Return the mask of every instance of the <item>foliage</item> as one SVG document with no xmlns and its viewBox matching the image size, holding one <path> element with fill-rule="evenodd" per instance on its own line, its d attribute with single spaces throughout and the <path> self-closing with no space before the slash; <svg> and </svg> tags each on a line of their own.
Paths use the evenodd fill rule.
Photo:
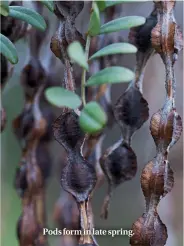
<svg viewBox="0 0 184 246">
<path fill-rule="evenodd" d="M 47 100 L 54 105 L 58 107 L 62 107 L 64 106 L 68 107 L 72 109 L 76 109 L 77 108 L 81 105 L 81 101 L 79 96 L 71 91 L 65 89 L 61 87 L 51 87 L 47 89 L 45 93 Z"/>
</svg>

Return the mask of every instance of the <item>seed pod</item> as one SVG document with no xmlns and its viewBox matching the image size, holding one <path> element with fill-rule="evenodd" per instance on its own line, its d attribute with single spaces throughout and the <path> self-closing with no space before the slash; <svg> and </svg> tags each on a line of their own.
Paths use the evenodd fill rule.
<svg viewBox="0 0 184 246">
<path fill-rule="evenodd" d="M 102 169 L 108 180 L 108 193 L 105 199 L 103 204 L 101 216 L 106 219 L 107 219 L 108 216 L 109 204 L 113 189 L 124 182 L 131 179 L 135 176 L 137 169 L 137 163 L 136 156 L 131 148 L 125 142 L 121 141 L 118 142 L 120 143 L 117 143 L 113 146 L 108 149 L 105 153 L 100 160 L 100 162 Z"/>
<path fill-rule="evenodd" d="M 130 242 L 131 245 L 142 245 L 140 246 L 147 245 L 157 245 L 159 246 L 164 245 L 168 235 L 167 236 L 167 231 L 166 227 L 162 222 L 156 211 L 154 211 L 150 214 L 148 214 L 144 213 L 143 216 L 138 219 L 135 223 L 132 228 L 134 232 L 134 235 L 131 237 Z M 154 224 L 153 222 L 154 220 Z M 156 227 L 156 231 L 155 229 Z"/>
<path fill-rule="evenodd" d="M 150 124 L 150 129 L 152 136 L 159 151 L 166 151 L 168 147 L 174 146 L 172 145 L 177 142 L 181 135 L 182 131 L 182 122 L 180 116 L 176 116 L 176 113 L 174 109 L 169 109 L 167 103 L 163 108 L 153 115 Z"/>
<path fill-rule="evenodd" d="M 129 143 L 130 139 L 134 132 L 140 128 L 147 120 L 149 116 L 149 112 L 148 105 L 147 101 L 143 98 L 141 92 L 136 88 L 132 86 L 127 89 L 126 91 L 118 100 L 115 106 L 114 111 L 115 117 L 120 126 L 122 130 L 122 133 L 126 142 Z"/>
<path fill-rule="evenodd" d="M 144 25 L 132 28 L 131 29 L 129 33 L 129 38 L 130 42 L 134 44 L 138 49 L 139 51 L 144 53 L 148 51 L 151 47 L 152 50 L 151 39 L 151 33 L 152 29 L 156 26 L 157 22 L 157 13 L 155 5 L 154 8 L 150 15 L 146 19 L 146 21 Z"/>
<path fill-rule="evenodd" d="M 68 163 L 63 170 L 62 183 L 63 188 L 74 196 L 77 200 L 79 202 L 86 200 L 88 196 L 92 190 L 96 181 L 96 177 L 93 165 L 92 165 L 84 160 L 80 153 L 80 149 L 84 141 L 84 134 L 81 130 L 79 126 L 78 120 L 78 116 L 73 112 L 69 112 L 61 115 L 56 121 L 54 125 L 54 135 L 57 141 L 62 144 L 68 153 Z"/>
<path fill-rule="evenodd" d="M 22 215 L 19 219 L 17 227 L 17 237 L 18 237 L 20 242 L 20 246 L 25 246 L 34 245 L 38 236 L 39 230 L 38 225 L 36 221 L 35 215 L 34 204 L 30 203 L 27 204 L 27 200 L 25 200 L 26 205 L 25 203 L 24 209 Z"/>
<path fill-rule="evenodd" d="M 64 190 L 65 190 L 74 196 L 78 204 L 80 213 L 81 229 L 83 230 L 92 229 L 91 224 L 92 216 L 89 212 L 88 207 L 89 197 L 96 184 L 96 175 L 94 166 L 85 160 L 82 155 L 82 148 L 85 137 L 84 133 L 81 130 L 79 124 L 78 117 L 75 113 L 71 111 L 62 114 L 55 122 L 53 126 L 55 139 L 66 149 L 67 153 L 67 163 L 63 169 L 62 174 L 61 183 Z M 85 242 L 94 242 L 93 238 L 89 235 L 84 236 L 82 235 L 79 240 L 79 244 L 85 245 Z"/>
</svg>

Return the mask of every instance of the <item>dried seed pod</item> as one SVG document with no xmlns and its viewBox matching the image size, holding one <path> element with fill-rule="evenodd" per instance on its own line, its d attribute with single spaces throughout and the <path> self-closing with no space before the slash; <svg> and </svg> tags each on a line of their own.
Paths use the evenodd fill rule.
<svg viewBox="0 0 184 246">
<path fill-rule="evenodd" d="M 79 210 L 76 202 L 74 197 L 70 194 L 69 193 L 62 190 L 62 191 L 54 207 L 53 218 L 59 229 L 63 230 L 65 228 L 69 230 L 80 230 L 80 225 Z M 76 246 L 79 239 L 79 236 L 71 235 L 61 235 L 60 240 L 60 244 L 66 246 Z M 61 160 L 60 159 L 59 163 L 61 166 L 60 161 L 62 161 L 62 167 L 59 166 L 60 171 L 67 163 L 66 164 L 66 159 L 67 155 L 62 153 Z"/>
<path fill-rule="evenodd" d="M 67 52 L 67 48 L 70 43 L 76 40 L 78 40 L 84 47 L 85 43 L 85 42 L 82 36 L 77 30 L 75 26 L 75 20 L 78 15 L 82 10 L 84 5 L 84 1 L 77 1 L 73 2 L 69 1 L 59 2 L 60 1 L 55 1 L 55 13 L 59 20 L 59 26 L 57 31 L 55 35 L 52 37 L 50 45 L 51 50 L 55 55 L 57 57 L 61 60 L 64 65 L 64 86 L 66 89 L 74 91 L 75 87 L 73 75 L 73 70 L 68 57 Z"/>
<path fill-rule="evenodd" d="M 157 154 L 153 161 L 150 161 L 143 170 L 141 177 L 141 185 L 146 203 L 146 210 L 142 217 L 137 220 L 133 225 L 134 234 L 130 241 L 130 245 L 151 246 L 155 245 L 164 246 L 167 240 L 167 229 L 160 219 L 157 212 L 157 207 L 160 201 L 160 199 L 170 192 L 174 184 L 173 172 L 169 166 L 168 155 L 170 149 L 177 141 L 180 138 L 182 130 L 182 124 L 180 116 L 176 113 L 174 100 L 175 98 L 175 89 L 176 85 L 173 66 L 176 59 L 175 53 L 176 51 L 175 47 L 178 47 L 177 53 L 181 47 L 180 35 L 178 35 L 178 31 L 173 12 L 173 9 L 175 5 L 175 1 L 155 1 L 155 8 L 157 15 L 158 22 L 152 31 L 152 45 L 160 55 L 165 66 L 166 74 L 166 101 L 163 107 L 156 113 L 152 117 L 150 124 L 150 128 L 151 134 L 155 142 L 157 149 Z"/>
<path fill-rule="evenodd" d="M 101 216 L 106 219 L 107 219 L 108 216 L 109 204 L 112 194 L 113 190 L 114 189 L 119 185 L 126 181 L 131 179 L 135 176 L 137 169 L 137 162 L 136 155 L 128 144 L 121 140 L 115 144 L 113 146 L 106 150 L 105 154 L 101 157 L 100 162 L 103 171 L 107 178 L 108 182 L 108 193 L 106 197 L 105 196 L 104 204 L 103 204 Z"/>
<path fill-rule="evenodd" d="M 92 225 L 91 223 L 92 219 L 88 209 L 89 203 L 89 197 L 96 184 L 96 175 L 94 166 L 86 161 L 83 157 L 82 152 L 82 147 L 85 140 L 85 136 L 80 128 L 78 119 L 78 115 L 71 111 L 63 113 L 55 122 L 53 126 L 55 139 L 66 149 L 67 153 L 67 163 L 63 169 L 62 174 L 61 183 L 64 190 L 65 190 L 74 196 L 79 206 L 80 215 L 80 219 L 81 223 L 80 226 L 82 230 L 90 230 Z M 95 243 L 92 236 L 88 235 L 84 236 L 82 235 L 79 240 L 79 245 L 85 245 L 85 243 Z"/>
<path fill-rule="evenodd" d="M 35 211 L 34 204 L 32 203 L 30 203 L 29 198 L 27 199 L 25 199 L 24 202 L 25 203 L 23 207 L 24 207 L 23 212 L 20 218 L 19 219 L 17 226 L 17 237 L 19 238 L 20 246 L 31 245 L 35 245 L 36 239 L 37 238 L 39 233 L 39 229 L 38 224 L 35 217 Z"/>
<path fill-rule="evenodd" d="M 161 110 L 160 110 L 152 116 L 150 124 L 150 129 L 152 136 L 159 151 L 164 151 L 166 152 L 168 148 L 169 147 L 176 143 L 179 138 L 180 138 L 182 131 L 182 123 L 181 118 L 178 114 L 176 117 L 176 111 L 172 107 L 172 102 L 168 101 Z"/>
<path fill-rule="evenodd" d="M 115 106 L 114 112 L 115 116 L 116 119 L 120 126 L 122 130 L 122 134 L 125 141 L 125 142 L 130 143 L 130 140 L 134 132 L 140 128 L 147 120 L 149 116 L 149 112 L 148 105 L 147 101 L 143 98 L 141 93 L 136 87 L 130 86 L 125 92 L 118 100 Z"/>
<path fill-rule="evenodd" d="M 134 235 L 131 237 L 130 242 L 131 245 L 156 245 L 160 246 L 164 245 L 168 235 L 167 234 L 167 230 L 165 226 L 160 219 L 157 212 L 155 211 L 154 211 L 149 214 L 144 213 L 143 216 L 138 219 L 135 223 L 132 228 L 134 232 Z M 154 232 L 153 228 L 157 228 L 156 229 Z M 150 220 L 150 218 L 153 218 L 153 220 Z M 154 224 L 153 222 L 154 219 Z"/>
<path fill-rule="evenodd" d="M 154 8 L 150 15 L 146 19 L 146 21 L 144 25 L 132 28 L 131 29 L 129 33 L 129 38 L 130 42 L 134 44 L 138 49 L 139 51 L 144 53 L 148 51 L 150 49 L 152 49 L 151 40 L 151 33 L 152 29 L 156 26 L 157 22 L 157 13 L 155 5 Z"/>
</svg>

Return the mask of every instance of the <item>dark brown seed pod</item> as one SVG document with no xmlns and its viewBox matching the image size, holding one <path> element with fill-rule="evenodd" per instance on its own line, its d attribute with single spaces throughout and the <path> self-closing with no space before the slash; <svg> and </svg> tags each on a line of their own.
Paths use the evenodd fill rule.
<svg viewBox="0 0 184 246">
<path fill-rule="evenodd" d="M 141 92 L 136 88 L 132 86 L 131 86 L 118 100 L 115 106 L 114 111 L 114 115 L 122 130 L 123 136 L 126 136 L 127 127 L 129 132 L 128 136 L 130 138 L 126 140 L 129 141 L 133 133 L 141 127 L 147 120 L 149 116 L 149 110 L 147 101 L 143 98 Z"/>
<path fill-rule="evenodd" d="M 136 156 L 130 146 L 129 146 L 124 142 L 118 141 L 120 142 L 116 144 L 112 147 L 107 150 L 100 160 L 100 164 L 104 173 L 106 176 L 108 180 L 108 193 L 104 201 L 104 202 L 101 215 L 103 218 L 107 219 L 108 215 L 109 204 L 113 189 L 114 189 L 119 185 L 126 181 L 131 179 L 135 176 L 137 169 L 137 161 Z"/>
<path fill-rule="evenodd" d="M 143 53 L 148 51 L 148 49 L 152 48 L 151 45 L 151 33 L 152 29 L 156 26 L 157 22 L 157 12 L 155 6 L 151 14 L 146 19 L 146 21 L 144 25 L 132 28 L 131 29 L 129 33 L 129 41 L 135 45 L 141 53 L 142 51 Z"/>
<path fill-rule="evenodd" d="M 38 225 L 36 221 L 35 215 L 34 204 L 28 202 L 27 199 L 23 202 L 27 203 L 24 205 L 24 209 L 22 215 L 19 220 L 18 222 L 17 235 L 20 240 L 20 246 L 25 246 L 34 245 L 37 237 L 38 237 L 39 229 Z"/>
<path fill-rule="evenodd" d="M 89 210 L 89 198 L 95 186 L 96 182 L 96 176 L 95 167 L 91 164 L 86 161 L 82 155 L 82 147 L 85 140 L 85 136 L 80 128 L 77 114 L 71 111 L 62 114 L 56 121 L 53 126 L 54 134 L 55 138 L 59 143 L 63 145 L 67 152 L 67 163 L 63 169 L 62 172 L 61 184 L 64 190 L 68 192 L 74 196 L 78 204 L 80 213 L 80 226 L 82 230 L 87 230 L 91 229 L 92 223 L 91 225 L 92 220 L 90 211 Z M 91 235 L 82 235 L 79 240 L 79 244 L 83 244 L 83 245 L 87 242 L 91 243 L 94 241 Z"/>
<path fill-rule="evenodd" d="M 35 93 L 38 89 L 40 85 L 40 84 L 44 83 L 45 79 L 45 72 L 42 66 L 38 60 L 34 58 L 31 58 L 31 59 L 27 65 L 24 68 L 21 75 L 21 82 L 26 94 L 26 97 L 31 98 L 33 97 Z"/>
<path fill-rule="evenodd" d="M 79 33 L 74 24 L 75 20 L 78 15 L 82 10 L 84 5 L 83 1 L 72 2 L 68 1 L 63 1 L 62 3 L 57 1 L 56 3 L 55 1 L 55 13 L 58 18 L 62 23 L 59 27 L 55 35 L 52 37 L 50 47 L 55 56 L 62 60 L 64 64 L 67 58 L 68 60 L 67 52 L 66 52 L 68 45 L 72 42 L 78 40 L 84 47 L 85 43 L 81 33 Z"/>
<path fill-rule="evenodd" d="M 54 129 L 54 135 L 56 140 L 65 148 L 68 153 L 68 164 L 64 167 L 63 171 L 62 180 L 62 185 L 64 189 L 70 193 L 76 198 L 78 202 L 85 201 L 94 187 L 96 180 L 96 176 L 94 168 L 91 164 L 84 160 L 80 152 L 80 149 L 84 141 L 84 134 L 80 128 L 78 121 L 78 116 L 73 112 L 69 112 L 61 115 L 56 121 L 53 127 Z"/>
<path fill-rule="evenodd" d="M 176 143 L 180 137 L 182 132 L 182 123 L 181 118 L 172 107 L 171 103 L 169 100 L 164 106 L 164 107 L 152 116 L 150 124 L 150 130 L 153 138 L 158 149 L 158 150 L 165 151 Z M 170 108 L 169 110 L 169 106 L 171 106 Z"/>
<path fill-rule="evenodd" d="M 165 160 L 164 156 L 160 154 L 154 160 L 147 164 L 145 168 L 143 170 L 141 177 L 141 185 L 143 192 L 144 195 L 147 202 L 147 206 L 149 206 L 150 200 L 152 195 L 154 195 L 156 199 L 159 203 L 160 197 L 164 197 L 166 194 L 172 190 L 174 183 L 173 171 L 172 170 L 169 165 Z"/>
</svg>

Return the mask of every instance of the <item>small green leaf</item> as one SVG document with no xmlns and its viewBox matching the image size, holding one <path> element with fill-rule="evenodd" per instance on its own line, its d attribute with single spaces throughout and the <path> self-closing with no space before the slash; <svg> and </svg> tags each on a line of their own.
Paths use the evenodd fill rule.
<svg viewBox="0 0 184 246">
<path fill-rule="evenodd" d="M 129 3 L 130 2 L 135 2 L 133 3 L 138 2 L 144 2 L 149 0 L 126 0 L 112 1 L 107 1 L 109 0 L 105 1 L 106 3 L 106 8 L 109 7 L 119 4 L 127 2 Z"/>
<path fill-rule="evenodd" d="M 90 103 L 86 104 L 82 111 L 79 119 L 79 123 L 82 130 L 87 133 L 93 134 L 98 132 L 104 128 L 106 124 L 107 120 L 107 118 L 106 114 L 100 105 L 96 102 L 88 102 Z"/>
<path fill-rule="evenodd" d="M 49 0 L 39 0 L 52 12 L 54 12 L 54 2 Z"/>
<path fill-rule="evenodd" d="M 77 108 L 81 105 L 81 100 L 79 96 L 73 92 L 65 89 L 61 87 L 49 87 L 51 88 L 46 89 L 45 94 L 46 97 L 49 102 L 55 106 L 60 107 L 67 107 L 72 109 L 76 109 Z"/>
<path fill-rule="evenodd" d="M 19 63 L 18 62 L 18 57 L 16 49 L 14 45 L 8 38 L 1 34 L 0 35 L 0 53 L 1 53 L 13 64 Z"/>
<path fill-rule="evenodd" d="M 100 29 L 100 13 L 97 5 L 94 1 L 93 4 L 93 11 L 91 15 L 90 20 L 88 31 L 89 35 L 94 36 L 95 36 L 99 33 Z"/>
<path fill-rule="evenodd" d="M 111 44 L 105 47 L 98 51 L 88 59 L 90 60 L 100 57 L 108 55 L 118 54 L 122 54 L 135 53 L 137 52 L 137 48 L 133 45 L 128 43 L 113 43 L 115 44 Z"/>
<path fill-rule="evenodd" d="M 70 44 L 67 51 L 68 51 L 68 54 L 71 59 L 79 65 L 85 69 L 88 70 L 88 63 L 87 63 L 85 54 L 83 49 L 81 45 L 78 41 L 74 41 L 74 42 Z"/>
<path fill-rule="evenodd" d="M 146 19 L 144 17 L 136 16 L 126 16 L 128 17 L 124 17 L 113 20 L 101 26 L 100 30 L 100 34 L 106 33 L 110 33 L 120 31 L 124 29 L 128 29 L 134 27 L 139 26 L 144 24 Z"/>
<path fill-rule="evenodd" d="M 20 6 L 10 6 L 9 9 L 9 16 L 13 17 L 14 18 L 19 19 L 26 22 L 30 24 L 34 27 L 42 31 L 44 31 L 46 28 L 46 23 L 42 16 L 35 11 L 31 9 Z"/>
<path fill-rule="evenodd" d="M 4 1 L 0 1 L 0 14 L 4 16 L 8 16 L 9 12 L 9 1 L 8 1 L 2 0 Z"/>
<path fill-rule="evenodd" d="M 134 79 L 135 75 L 134 74 L 131 70 L 128 69 L 123 67 L 114 66 L 112 67 L 108 67 L 100 71 L 94 75 L 90 77 L 87 81 L 86 86 L 100 85 L 103 84 L 111 84 L 115 83 L 128 82 Z"/>
<path fill-rule="evenodd" d="M 103 11 L 106 7 L 106 5 L 105 0 L 96 0 L 96 4 L 97 4 L 100 11 Z"/>
</svg>

